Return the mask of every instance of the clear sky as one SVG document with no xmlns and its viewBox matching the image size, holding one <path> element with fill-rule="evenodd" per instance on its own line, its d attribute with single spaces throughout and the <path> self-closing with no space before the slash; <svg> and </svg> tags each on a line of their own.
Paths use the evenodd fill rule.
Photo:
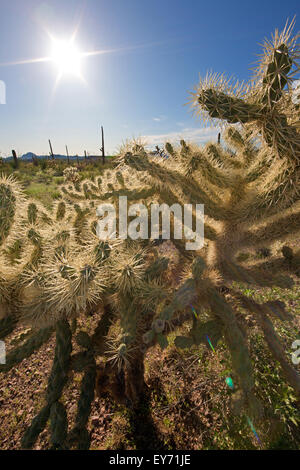
<svg viewBox="0 0 300 470">
<path fill-rule="evenodd" d="M 250 77 L 250 68 L 260 50 L 259 44 L 277 28 L 282 29 L 287 19 L 300 12 L 300 0 L 254 0 L 247 2 L 243 0 L 63 0 L 0 0 L 0 80 L 6 84 L 6 104 L 0 104 L 0 156 L 11 155 L 11 149 L 16 149 L 19 155 L 31 151 L 38 154 L 48 153 L 48 138 L 52 140 L 54 153 L 64 153 L 67 143 L 71 154 L 82 154 L 85 149 L 92 153 L 99 153 L 100 141 L 100 125 L 104 126 L 107 150 L 110 154 L 127 138 L 146 136 L 150 145 L 159 144 L 167 139 L 175 141 L 181 137 L 201 143 L 216 137 L 217 130 L 203 127 L 202 123 L 194 118 L 188 107 L 189 93 L 197 83 L 199 74 L 205 75 L 207 70 L 226 73 L 242 80 Z M 77 31 L 74 43 L 80 52 L 112 51 L 83 57 L 80 64 L 81 77 L 65 73 L 57 84 L 59 68 L 57 62 L 49 61 L 33 62 L 29 61 L 52 56 L 53 39 L 68 40 Z M 300 19 L 296 16 L 296 30 L 300 30 Z M 28 64 L 10 64 L 27 60 Z"/>
</svg>

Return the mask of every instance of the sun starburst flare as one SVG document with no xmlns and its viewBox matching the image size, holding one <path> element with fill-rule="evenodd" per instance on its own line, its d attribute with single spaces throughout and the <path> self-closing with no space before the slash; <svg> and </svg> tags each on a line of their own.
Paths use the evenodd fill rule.
<svg viewBox="0 0 300 470">
<path fill-rule="evenodd" d="M 53 39 L 52 42 L 52 48 L 51 61 L 57 66 L 59 75 L 61 76 L 66 75 L 72 75 L 81 76 L 81 60 L 83 55 L 77 47 L 74 42 L 72 37 L 70 41 Z"/>
<path fill-rule="evenodd" d="M 49 53 L 47 56 L 43 57 L 7 62 L 0 63 L 0 67 L 24 65 L 50 62 L 57 68 L 58 72 L 54 89 L 55 90 L 59 81 L 64 77 L 81 79 L 84 83 L 85 81 L 82 70 L 83 66 L 82 61 L 86 58 L 105 54 L 120 53 L 145 48 L 147 47 L 160 46 L 168 41 L 163 41 L 145 44 L 116 48 L 92 50 L 93 51 L 83 51 L 77 46 L 76 40 L 78 27 L 69 38 L 56 38 L 48 31 L 47 33 L 51 42 Z"/>
</svg>

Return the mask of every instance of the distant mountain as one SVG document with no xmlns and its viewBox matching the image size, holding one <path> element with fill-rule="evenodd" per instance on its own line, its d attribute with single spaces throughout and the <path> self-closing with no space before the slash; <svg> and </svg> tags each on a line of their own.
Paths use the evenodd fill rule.
<svg viewBox="0 0 300 470">
<path fill-rule="evenodd" d="M 19 157 L 23 160 L 32 160 L 33 158 L 42 159 L 52 158 L 48 155 L 37 155 L 31 152 L 29 152 Z M 54 154 L 54 158 L 57 159 L 67 159 L 67 156 L 65 155 L 58 154 Z M 77 159 L 77 158 L 76 154 L 75 156 L 69 156 L 69 159 L 72 160 Z M 78 159 L 81 160 L 85 158 L 84 156 L 78 156 Z"/>
<path fill-rule="evenodd" d="M 29 152 L 18 158 L 24 161 L 32 161 L 33 158 L 40 159 L 46 159 L 50 158 L 49 155 L 37 155 L 32 152 Z M 67 155 L 56 154 L 55 153 L 54 158 L 60 160 L 67 160 Z M 71 156 L 70 154 L 69 159 L 72 160 L 77 160 L 77 156 L 75 155 Z M 4 157 L 6 161 L 9 161 L 13 159 L 12 155 L 9 157 Z M 80 160 L 84 160 L 86 158 L 83 156 L 78 156 L 79 161 Z M 91 155 L 87 158 L 100 158 L 100 156 L 93 156 Z"/>
<path fill-rule="evenodd" d="M 23 160 L 32 160 L 33 158 L 37 158 L 39 157 L 35 154 L 31 152 L 29 152 L 25 154 L 20 157 Z"/>
</svg>

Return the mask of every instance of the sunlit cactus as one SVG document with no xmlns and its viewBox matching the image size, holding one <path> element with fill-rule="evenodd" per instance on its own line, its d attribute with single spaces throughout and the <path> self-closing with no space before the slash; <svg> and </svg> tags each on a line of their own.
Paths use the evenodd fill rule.
<svg viewBox="0 0 300 470">
<path fill-rule="evenodd" d="M 78 169 L 74 167 L 69 167 L 65 169 L 63 173 L 66 182 L 71 182 L 75 184 L 79 181 L 80 177 L 80 176 L 78 173 Z"/>
<path fill-rule="evenodd" d="M 32 448 L 50 419 L 50 449 L 89 448 L 88 420 L 95 391 L 101 396 L 107 392 L 114 400 L 131 407 L 136 406 L 144 392 L 144 364 L 146 351 L 157 344 L 163 349 L 168 346 L 168 333 L 185 323 L 186 333 L 175 338 L 175 346 L 184 349 L 207 343 L 207 336 L 216 349 L 222 338 L 229 352 L 236 385 L 244 394 L 238 398 L 249 416 L 262 417 L 262 406 L 257 400 L 250 353 L 240 313 L 241 309 L 257 323 L 273 356 L 280 364 L 286 381 L 300 394 L 300 375 L 288 361 L 272 322 L 273 317 L 292 322 L 282 301 L 258 303 L 240 292 L 233 282 L 256 286 L 279 286 L 288 289 L 293 283 L 292 275 L 299 275 L 299 254 L 289 247 L 290 240 L 300 232 L 299 181 L 299 137 L 292 119 L 287 116 L 285 105 L 291 109 L 288 86 L 291 69 L 297 64 L 296 41 L 289 38 L 290 28 L 276 36 L 273 45 L 267 46 L 255 81 L 247 90 L 231 89 L 223 77 L 202 82 L 195 95 L 196 103 L 212 118 L 224 119 L 240 126 L 228 126 L 222 136 L 222 144 L 210 142 L 203 147 L 182 140 L 178 146 L 168 143 L 164 146 L 170 158 L 149 155 L 142 140 L 127 142 L 121 147 L 116 169 L 105 171 L 94 180 L 80 180 L 77 169 L 67 168 L 60 198 L 49 210 L 24 196 L 18 183 L 11 177 L 0 177 L 0 340 L 10 334 L 19 323 L 30 330 L 22 345 L 9 352 L 6 364 L 0 366 L 0 372 L 6 372 L 33 354 L 55 333 L 56 337 L 55 355 L 42 408 L 25 433 L 22 442 L 23 448 Z M 151 240 L 99 240 L 96 229 L 98 205 L 104 202 L 118 205 L 118 196 L 127 196 L 128 201 L 142 202 L 148 207 L 152 202 L 172 204 L 205 204 L 205 246 L 197 252 L 185 250 L 186 239 L 178 240 L 171 233 L 176 262 L 168 254 L 162 254 Z M 72 377 L 72 370 L 83 374 L 74 428 L 69 430 L 63 396 L 64 388 Z M 90 334 L 76 330 L 78 319 L 84 320 L 92 314 L 98 324 Z M 269 262 L 256 253 L 275 252 L 275 270 L 266 269 Z M 255 253 L 257 262 L 247 265 L 244 251 Z M 75 340 L 80 351 L 72 352 Z"/>
<path fill-rule="evenodd" d="M 0 198 L 1 202 L 0 211 L 0 246 L 5 242 L 8 243 L 9 240 L 16 238 L 18 229 L 19 229 L 24 206 L 24 198 L 21 190 L 17 184 L 15 179 L 12 177 L 0 176 Z"/>
<path fill-rule="evenodd" d="M 263 53 L 253 78 L 249 85 L 239 84 L 233 84 L 222 75 L 211 74 L 201 81 L 193 96 L 193 104 L 197 113 L 201 113 L 205 117 L 224 120 L 230 123 L 250 124 L 256 130 L 261 133 L 268 146 L 274 149 L 280 157 L 287 159 L 294 164 L 299 164 L 300 158 L 300 138 L 296 127 L 289 122 L 290 117 L 286 112 L 287 108 L 285 104 L 289 96 L 285 86 L 288 86 L 290 94 L 293 77 L 298 70 L 299 52 L 298 35 L 291 37 L 294 20 L 280 34 L 276 31 L 271 41 L 265 41 L 263 48 Z"/>
<path fill-rule="evenodd" d="M 56 218 L 57 220 L 61 220 L 65 217 L 66 209 L 66 205 L 64 201 L 60 201 L 58 205 L 56 214 Z"/>
<path fill-rule="evenodd" d="M 170 301 L 161 309 L 157 318 L 169 322 L 181 311 L 189 310 L 193 304 L 200 312 L 188 337 L 178 339 L 176 344 L 186 347 L 205 341 L 205 337 L 210 334 L 216 341 L 223 336 L 231 353 L 232 363 L 244 394 L 244 405 L 252 412 L 261 410 L 255 397 L 255 390 L 250 357 L 237 315 L 237 303 L 241 303 L 256 319 L 264 334 L 267 343 L 275 359 L 280 362 L 286 379 L 300 395 L 300 378 L 298 372 L 285 360 L 283 349 L 272 325 L 270 306 L 248 301 L 231 287 L 232 281 L 243 282 L 251 285 L 291 287 L 293 282 L 285 272 L 286 268 L 281 257 L 275 263 L 283 270 L 272 273 L 266 270 L 261 262 L 248 268 L 237 260 L 243 249 L 269 249 L 276 243 L 282 243 L 300 232 L 298 146 L 299 135 L 294 127 L 287 126 L 283 141 L 279 138 L 274 119 L 276 112 L 285 116 L 284 100 L 288 101 L 290 90 L 282 90 L 289 80 L 281 80 L 281 76 L 289 73 L 291 64 L 297 65 L 296 42 L 289 39 L 290 28 L 280 36 L 276 33 L 274 40 L 276 50 L 278 41 L 286 41 L 287 47 L 281 48 L 285 57 L 281 64 L 276 52 L 271 53 L 271 46 L 266 49 L 261 70 L 266 72 L 266 80 L 259 80 L 249 94 L 239 95 L 239 89 L 234 96 L 233 89 L 228 91 L 228 83 L 221 77 L 217 85 L 210 80 L 202 83 L 195 95 L 198 104 L 212 118 L 224 119 L 231 123 L 240 123 L 240 127 L 228 127 L 223 136 L 229 148 L 210 143 L 201 149 L 182 140 L 179 148 L 173 150 L 173 158 L 166 161 L 128 153 L 123 155 L 120 168 L 130 167 L 136 176 L 156 189 L 160 202 L 175 203 L 203 203 L 205 208 L 205 236 L 207 243 L 202 255 L 205 259 L 200 270 L 190 265 L 190 256 L 177 244 L 186 260 L 185 278 Z M 163 348 L 167 344 L 167 340 L 156 334 L 154 326 L 143 336 L 147 345 L 155 336 Z M 282 253 L 288 261 L 288 271 L 298 275 L 297 262 L 292 263 L 292 254 L 285 249 Z M 265 63 L 268 57 L 281 68 L 278 76 L 271 77 L 271 69 Z M 200 318 L 207 318 L 208 311 L 211 318 L 208 323 Z"/>
<path fill-rule="evenodd" d="M 167 142 L 165 145 L 165 148 L 168 153 L 172 156 L 174 155 L 174 149 L 171 143 Z"/>
<path fill-rule="evenodd" d="M 197 318 L 188 338 L 179 338 L 175 342 L 178 346 L 186 347 L 206 341 L 206 334 L 217 342 L 223 335 L 231 353 L 233 367 L 240 379 L 245 399 L 245 404 L 252 412 L 261 410 L 254 395 L 254 381 L 251 377 L 251 360 L 236 315 L 236 300 L 242 298 L 230 286 L 231 280 L 256 285 L 290 287 L 293 281 L 280 273 L 270 275 L 258 267 L 246 268 L 236 260 L 242 248 L 259 248 L 290 237 L 300 231 L 299 205 L 297 202 L 285 211 L 277 210 L 271 199 L 267 205 L 269 195 L 266 189 L 266 176 L 269 185 L 272 180 L 275 190 L 277 159 L 264 148 L 257 150 L 243 133 L 229 128 L 224 136 L 228 143 L 234 145 L 235 156 L 210 144 L 201 150 L 190 144 L 188 151 L 182 154 L 182 142 L 175 162 L 162 163 L 144 157 L 124 158 L 124 163 L 136 171 L 137 177 L 140 172 L 148 172 L 147 183 L 155 185 L 157 179 L 163 180 L 165 194 L 160 194 L 161 201 L 166 197 L 173 202 L 188 203 L 205 202 L 206 221 L 205 234 L 209 241 L 206 251 L 206 268 L 203 261 L 198 260 L 192 267 L 187 279 L 178 290 L 173 300 L 162 309 L 158 318 L 169 323 L 179 310 L 184 311 L 192 305 L 196 305 L 200 312 L 211 311 L 212 320 L 206 323 Z M 258 321 L 264 333 L 268 344 L 274 356 L 281 364 L 286 378 L 299 394 L 300 390 L 300 376 L 285 359 L 274 330 L 270 331 L 269 306 L 260 305 L 255 307 L 244 302 L 251 313 L 258 316 Z M 164 348 L 168 342 L 158 335 L 153 322 L 152 330 L 144 335 L 145 344 L 149 344 L 155 337 Z M 293 271 L 297 273 L 295 262 Z M 274 335 L 274 340 L 268 335 Z M 268 165 L 263 164 L 267 159 Z"/>
<path fill-rule="evenodd" d="M 37 215 L 38 211 L 36 204 L 32 203 L 30 203 L 27 210 L 28 218 L 29 223 L 33 224 L 35 223 L 37 219 Z"/>
<path fill-rule="evenodd" d="M 129 188 L 125 187 L 126 173 L 120 179 L 120 173 L 108 175 L 109 182 L 100 188 L 90 181 L 84 182 L 80 189 L 86 193 L 89 187 L 94 193 L 95 204 L 83 195 L 82 200 L 73 205 L 70 195 L 54 204 L 51 212 L 30 200 L 25 199 L 19 186 L 12 178 L 1 178 L 2 188 L 8 210 L 2 214 L 3 228 L 3 255 L 10 263 L 1 263 L 0 292 L 0 337 L 4 338 L 11 333 L 18 323 L 24 324 L 29 330 L 28 338 L 23 345 L 9 353 L 6 364 L 0 366 L 2 372 L 8 371 L 24 359 L 29 357 L 47 341 L 56 329 L 58 350 L 50 377 L 45 404 L 25 434 L 21 445 L 30 449 L 50 418 L 51 435 L 50 444 L 53 448 L 63 448 L 74 444 L 81 448 L 88 448 L 88 434 L 85 427 L 90 408 L 83 412 L 82 407 L 88 395 L 92 399 L 96 375 L 95 351 L 103 356 L 113 374 L 118 374 L 121 368 L 124 373 L 124 390 L 117 395 L 119 400 L 137 400 L 143 384 L 143 354 L 138 347 L 143 346 L 142 335 L 146 330 L 142 313 L 157 306 L 154 298 L 147 292 L 144 302 L 137 301 L 136 294 L 151 291 L 151 282 L 160 277 L 167 264 L 157 260 L 153 266 L 148 252 L 140 248 L 137 244 L 115 241 L 108 242 L 100 240 L 91 228 L 95 221 L 97 202 L 113 200 L 121 189 L 132 199 L 138 200 L 147 194 L 142 184 Z M 70 354 L 70 332 L 68 323 L 90 312 L 98 312 L 105 311 L 99 318 L 99 323 L 88 349 L 88 362 L 78 366 L 75 359 L 75 368 L 82 367 L 85 373 L 82 385 L 82 395 L 79 403 L 77 424 L 70 434 L 66 434 L 65 410 L 59 399 L 65 383 L 65 373 L 71 362 L 61 354 Z M 137 357 L 141 366 L 140 387 L 136 387 L 132 368 Z M 119 337 L 109 331 L 114 319 L 119 329 Z M 65 371 L 63 375 L 57 364 L 65 360 Z M 107 184 L 116 185 L 116 189 L 109 188 Z M 21 204 L 19 209 L 16 203 L 17 199 Z M 71 193 L 77 190 L 73 186 Z M 17 245 L 22 239 L 22 246 Z M 159 291 L 158 283 L 155 291 Z"/>
</svg>

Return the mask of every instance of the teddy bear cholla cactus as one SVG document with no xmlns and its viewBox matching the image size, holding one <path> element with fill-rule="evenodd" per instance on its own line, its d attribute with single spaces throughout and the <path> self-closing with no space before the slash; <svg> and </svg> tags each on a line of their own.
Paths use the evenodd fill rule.
<svg viewBox="0 0 300 470">
<path fill-rule="evenodd" d="M 230 351 L 235 371 L 239 377 L 246 401 L 252 410 L 258 406 L 254 396 L 254 386 L 251 363 L 237 309 L 245 306 L 253 315 L 265 334 L 266 340 L 274 356 L 280 361 L 287 379 L 299 394 L 300 390 L 299 376 L 286 359 L 272 326 L 269 317 L 276 315 L 287 318 L 283 305 L 279 303 L 261 305 L 248 301 L 240 294 L 232 289 L 231 282 L 237 281 L 255 285 L 289 287 L 293 283 L 287 276 L 271 274 L 261 266 L 246 267 L 238 263 L 236 258 L 242 249 L 249 249 L 272 244 L 276 241 L 283 240 L 300 231 L 300 220 L 299 203 L 296 203 L 284 213 L 280 210 L 278 214 L 268 217 L 268 206 L 261 204 L 262 199 L 261 195 L 265 190 L 265 178 L 266 168 L 263 162 L 268 161 L 269 172 L 277 164 L 269 150 L 264 148 L 260 150 L 256 149 L 246 137 L 235 129 L 230 128 L 224 136 L 233 144 L 232 133 L 238 140 L 234 156 L 217 145 L 209 144 L 202 150 L 192 144 L 174 149 L 173 158 L 165 161 L 127 153 L 120 160 L 120 166 L 128 166 L 136 172 L 131 175 L 138 179 L 142 173 L 142 180 L 156 189 L 161 203 L 205 203 L 205 236 L 207 240 L 207 247 L 200 253 L 206 259 L 196 258 L 191 267 L 190 253 L 186 252 L 179 240 L 174 240 L 183 257 L 187 257 L 184 279 L 170 304 L 161 307 L 156 318 L 169 323 L 177 313 L 191 311 L 191 305 L 203 314 L 202 320 L 196 320 L 188 338 L 177 338 L 175 344 L 186 347 L 206 341 L 206 334 L 215 341 L 224 336 Z M 157 336 L 154 327 L 144 336 L 147 344 Z M 159 340 L 163 347 L 168 344 L 161 332 Z M 206 323 L 207 312 L 210 312 L 211 319 Z M 284 268 L 283 260 L 280 267 Z"/>
<path fill-rule="evenodd" d="M 78 169 L 74 167 L 68 167 L 64 170 L 63 174 L 66 182 L 71 182 L 75 184 L 76 183 L 80 180 L 80 176 L 78 172 Z"/>
<path fill-rule="evenodd" d="M 203 253 L 205 261 L 197 257 L 193 264 L 187 263 L 186 275 L 172 302 L 161 309 L 158 317 L 164 321 L 170 321 L 175 313 L 196 306 L 204 317 L 209 311 L 212 319 L 207 323 L 195 319 L 189 336 L 177 339 L 175 344 L 186 347 L 204 341 L 208 333 L 217 341 L 223 334 L 229 348 L 234 368 L 240 380 L 245 402 L 252 410 L 259 408 L 255 399 L 251 362 L 240 323 L 239 308 L 247 309 L 261 328 L 272 354 L 280 363 L 286 378 L 299 396 L 300 392 L 300 376 L 287 359 L 271 321 L 271 317 L 289 319 L 282 302 L 259 304 L 247 298 L 232 288 L 232 280 L 256 285 L 290 287 L 293 281 L 289 277 L 265 270 L 263 264 L 246 267 L 238 263 L 237 258 L 242 249 L 270 246 L 300 233 L 299 178 L 300 141 L 298 131 L 293 122 L 295 114 L 287 115 L 290 89 L 284 90 L 284 86 L 289 82 L 291 67 L 298 67 L 298 52 L 296 39 L 290 39 L 290 27 L 281 34 L 275 33 L 273 46 L 267 45 L 255 80 L 248 89 L 231 88 L 223 78 L 202 81 L 195 94 L 195 103 L 212 118 L 224 119 L 231 123 L 240 123 L 240 127 L 228 127 L 223 135 L 232 150 L 213 144 L 207 144 L 203 150 L 182 140 L 179 150 L 167 143 L 166 149 L 172 157 L 166 160 L 149 158 L 143 153 L 126 152 L 120 159 L 120 168 L 129 167 L 136 172 L 135 177 L 156 189 L 161 202 L 176 203 L 204 203 L 206 217 L 205 234 L 208 244 Z M 284 260 L 278 261 L 277 266 L 284 268 Z M 145 338 L 152 336 L 150 331 Z"/>
<path fill-rule="evenodd" d="M 179 149 L 167 146 L 166 150 L 173 156 L 167 160 L 149 159 L 143 148 L 134 146 L 121 155 L 119 173 L 107 174 L 94 182 L 88 181 L 64 187 L 63 198 L 51 213 L 24 199 L 15 182 L 2 179 L 5 194 L 13 194 L 6 199 L 15 212 L 14 197 L 23 201 L 19 218 L 9 215 L 3 222 L 3 256 L 11 261 L 13 275 L 11 279 L 1 272 L 1 288 L 11 303 L 10 314 L 0 326 L 1 335 L 9 334 L 18 318 L 33 325 L 32 335 L 22 346 L 8 354 L 7 364 L 0 367 L 4 372 L 33 353 L 56 329 L 56 353 L 47 389 L 45 404 L 24 436 L 23 446 L 31 448 L 50 417 L 52 447 L 65 448 L 76 442 L 79 448 L 87 448 L 89 438 L 86 427 L 95 385 L 110 390 L 118 399 L 137 400 L 143 389 L 143 367 L 145 350 L 157 342 L 164 348 L 167 344 L 166 331 L 176 322 L 180 324 L 190 318 L 192 304 L 200 314 L 199 320 L 194 318 L 190 335 L 175 339 L 178 346 L 185 347 L 205 341 L 206 333 L 214 343 L 223 335 L 230 351 L 233 365 L 244 394 L 244 402 L 252 414 L 260 409 L 255 398 L 251 364 L 239 308 L 247 309 L 262 328 L 272 353 L 280 362 L 288 380 L 299 394 L 299 376 L 287 361 L 269 317 L 276 315 L 284 319 L 288 317 L 281 302 L 271 302 L 261 305 L 243 296 L 231 286 L 232 279 L 250 284 L 290 286 L 291 280 L 284 276 L 272 276 L 260 266 L 245 267 L 237 262 L 237 256 L 242 249 L 270 245 L 282 238 L 282 231 L 287 226 L 286 238 L 299 231 L 299 211 L 296 203 L 283 213 L 288 201 L 296 201 L 293 185 L 286 187 L 284 193 L 277 191 L 282 182 L 275 174 L 280 165 L 290 165 L 290 158 L 278 160 L 269 146 L 256 147 L 250 132 L 229 128 L 225 136 L 233 152 L 211 143 L 202 149 L 182 141 Z M 204 203 L 206 215 L 205 236 L 208 244 L 198 257 L 186 251 L 180 239 L 173 241 L 185 261 L 180 287 L 166 276 L 168 261 L 157 256 L 145 242 L 122 241 L 117 243 L 99 241 L 95 234 L 95 209 L 101 201 L 116 201 L 118 195 L 127 195 L 129 199 L 148 203 L 154 198 L 159 202 Z M 67 434 L 66 411 L 60 400 L 70 369 L 83 372 L 76 426 Z M 72 355 L 72 336 L 76 325 L 70 329 L 70 321 L 91 310 L 99 317 L 97 328 L 91 336 L 81 332 L 75 337 L 81 352 Z M 97 378 L 96 356 L 108 359 Z M 25 239 L 22 252 L 13 243 L 20 238 Z M 275 195 L 280 204 L 278 210 L 274 201 Z M 15 232 L 15 223 L 21 227 Z"/>
<path fill-rule="evenodd" d="M 108 242 L 100 241 L 95 233 L 96 208 L 98 203 L 113 199 L 120 189 L 132 199 L 148 195 L 146 188 L 137 186 L 136 192 L 126 186 L 126 175 L 122 179 L 118 173 L 110 177 L 111 190 L 105 187 L 104 200 L 97 186 L 91 181 L 83 182 L 80 202 L 73 204 L 69 195 L 55 204 L 51 213 L 34 201 L 25 199 L 21 189 L 13 178 L 1 177 L 0 188 L 7 197 L 4 201 L 7 210 L 1 213 L 1 256 L 0 299 L 3 312 L 0 324 L 0 334 L 3 339 L 19 324 L 32 327 L 31 333 L 20 347 L 8 352 L 6 364 L 0 366 L 0 371 L 6 372 L 32 354 L 56 331 L 56 352 L 47 390 L 45 405 L 24 435 L 23 447 L 32 447 L 39 434 L 50 418 L 51 424 L 51 442 L 53 448 L 61 448 L 76 443 L 80 447 L 88 447 L 88 435 L 86 425 L 94 392 L 96 376 L 96 355 L 101 357 L 108 362 L 98 382 L 105 381 L 108 375 L 112 376 L 110 392 L 120 401 L 129 400 L 133 402 L 140 396 L 144 383 L 143 369 L 144 353 L 142 337 L 150 326 L 158 302 L 169 294 L 161 279 L 162 274 L 167 268 L 168 263 L 137 243 L 113 241 Z M 60 399 L 71 369 L 84 372 L 75 428 L 66 436 L 66 411 Z M 75 339 L 84 351 L 72 356 L 72 330 L 70 326 L 77 318 L 94 311 L 99 323 L 91 337 L 81 332 Z M 73 186 L 71 193 L 79 192 Z M 89 191 L 94 190 L 91 201 Z"/>
<path fill-rule="evenodd" d="M 210 74 L 199 83 L 192 95 L 191 102 L 196 113 L 206 120 L 231 123 L 239 123 L 256 133 L 260 133 L 269 148 L 273 150 L 279 158 L 284 159 L 280 166 L 279 162 L 277 179 L 282 185 L 277 185 L 275 190 L 271 191 L 273 204 L 277 204 L 280 200 L 285 207 L 299 199 L 300 175 L 300 156 L 299 113 L 298 106 L 294 101 L 293 78 L 299 71 L 299 33 L 292 38 L 292 32 L 295 20 L 286 25 L 281 34 L 276 30 L 271 41 L 266 40 L 263 46 L 263 53 L 251 81 L 247 85 L 237 83 L 233 84 L 222 75 Z"/>
</svg>

